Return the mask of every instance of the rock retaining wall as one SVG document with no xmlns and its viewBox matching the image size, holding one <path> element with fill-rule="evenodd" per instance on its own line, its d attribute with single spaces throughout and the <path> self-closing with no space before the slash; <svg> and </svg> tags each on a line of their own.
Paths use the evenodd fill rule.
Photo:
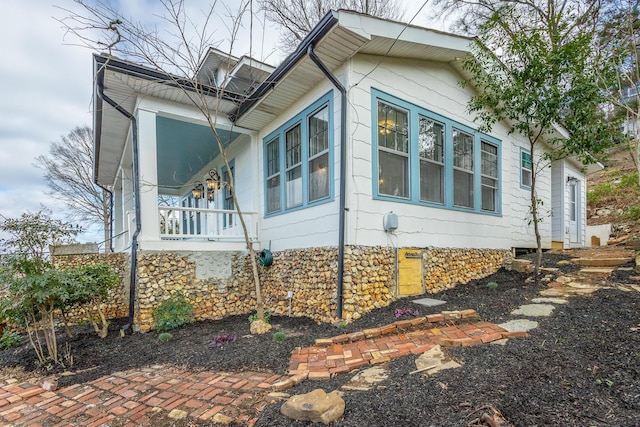
<svg viewBox="0 0 640 427">
<path fill-rule="evenodd" d="M 60 255 L 55 255 L 50 258 L 54 268 L 61 269 L 79 267 L 85 265 L 95 265 L 101 263 L 109 265 L 120 278 L 119 285 L 110 292 L 110 296 L 106 303 L 103 304 L 103 310 L 107 318 L 110 319 L 127 316 L 128 312 L 129 278 L 129 255 L 125 253 L 121 253 L 99 254 L 94 253 L 90 254 Z M 72 323 L 78 323 L 87 319 L 84 308 L 74 308 L 67 314 L 68 320 Z"/>
<path fill-rule="evenodd" d="M 207 276 L 197 264 L 202 262 L 196 253 L 180 252 L 141 252 L 138 256 L 136 315 L 135 323 L 143 332 L 153 328 L 153 309 L 176 292 L 181 292 L 194 307 L 196 319 L 218 319 L 232 315 L 247 314 L 255 310 L 255 289 L 249 256 L 245 253 L 227 254 L 230 266 L 229 275 L 225 277 L 208 277 L 213 274 L 221 275 L 222 270 L 211 269 Z M 333 246 L 273 252 L 273 264 L 268 267 L 258 266 L 265 309 L 276 315 L 306 316 L 321 322 L 335 322 L 337 298 L 337 249 Z M 394 248 L 380 247 L 348 246 L 345 250 L 345 267 L 343 281 L 343 320 L 351 321 L 374 309 L 386 306 L 396 299 L 396 252 Z M 423 280 L 427 292 L 433 293 L 492 274 L 512 257 L 508 250 L 422 248 Z M 78 255 L 84 259 L 91 257 L 104 257 L 104 255 Z M 68 259 L 68 264 L 75 260 L 75 256 Z"/>
</svg>

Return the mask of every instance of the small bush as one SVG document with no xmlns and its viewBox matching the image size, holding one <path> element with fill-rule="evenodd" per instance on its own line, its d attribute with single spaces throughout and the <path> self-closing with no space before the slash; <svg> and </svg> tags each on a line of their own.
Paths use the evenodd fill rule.
<svg viewBox="0 0 640 427">
<path fill-rule="evenodd" d="M 273 334 L 273 340 L 277 342 L 279 342 L 284 340 L 288 337 L 287 336 L 284 332 L 280 331 L 278 331 Z"/>
<path fill-rule="evenodd" d="M 0 337 L 0 349 L 4 350 L 19 346 L 22 341 L 22 336 L 16 332 L 10 331 L 5 329 Z"/>
<path fill-rule="evenodd" d="M 587 201 L 590 206 L 597 206 L 615 195 L 615 189 L 611 183 L 604 183 L 593 186 L 587 193 Z"/>
<path fill-rule="evenodd" d="M 173 337 L 171 333 L 165 332 L 160 334 L 159 333 L 158 339 L 163 342 L 165 342 L 170 341 Z"/>
<path fill-rule="evenodd" d="M 263 313 L 263 321 L 266 323 L 270 323 L 271 314 L 266 310 L 264 310 Z M 258 314 L 257 312 L 253 314 L 251 314 L 248 318 L 248 319 L 250 322 L 251 323 L 257 320 L 258 320 Z"/>
<path fill-rule="evenodd" d="M 237 336 L 232 334 L 221 333 L 220 335 L 215 336 L 211 342 L 210 341 L 209 347 L 215 348 L 216 347 L 222 347 L 226 345 L 234 342 L 237 340 Z"/>
<path fill-rule="evenodd" d="M 492 281 L 487 284 L 487 287 L 490 289 L 495 289 L 499 286 L 498 285 L 497 283 Z"/>
<path fill-rule="evenodd" d="M 155 327 L 158 332 L 165 332 L 186 324 L 193 321 L 194 310 L 192 306 L 181 293 L 177 293 L 167 300 L 162 303 L 153 310 L 154 324 Z"/>
</svg>

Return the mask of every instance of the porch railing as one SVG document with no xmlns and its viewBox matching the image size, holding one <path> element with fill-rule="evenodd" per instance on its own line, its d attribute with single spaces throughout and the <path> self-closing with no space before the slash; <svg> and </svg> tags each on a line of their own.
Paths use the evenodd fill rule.
<svg viewBox="0 0 640 427">
<path fill-rule="evenodd" d="M 245 240 L 238 213 L 234 210 L 206 209 L 169 206 L 158 206 L 161 239 L 178 240 L 189 239 L 208 240 L 231 241 Z M 257 212 L 243 212 L 243 217 L 248 229 L 250 240 L 257 240 Z"/>
</svg>

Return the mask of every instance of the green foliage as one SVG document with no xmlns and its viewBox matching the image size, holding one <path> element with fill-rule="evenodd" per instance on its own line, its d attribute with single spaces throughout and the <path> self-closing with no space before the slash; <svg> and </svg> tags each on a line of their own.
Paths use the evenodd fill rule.
<svg viewBox="0 0 640 427">
<path fill-rule="evenodd" d="M 19 333 L 5 329 L 0 337 L 0 349 L 4 350 L 19 346 L 22 342 L 22 337 Z"/>
<path fill-rule="evenodd" d="M 587 201 L 590 206 L 597 206 L 614 196 L 615 192 L 614 186 L 610 183 L 603 183 L 592 186 L 587 193 Z"/>
<path fill-rule="evenodd" d="M 263 321 L 266 323 L 270 323 L 271 314 L 266 310 L 264 310 L 263 315 Z M 248 318 L 248 319 L 250 322 L 251 323 L 259 319 L 258 313 L 257 312 L 253 314 L 251 314 Z"/>
<path fill-rule="evenodd" d="M 623 216 L 628 219 L 635 221 L 640 221 L 640 205 L 630 206 L 627 210 L 624 211 Z"/>
<path fill-rule="evenodd" d="M 489 282 L 487 285 L 488 288 L 494 290 L 492 289 L 496 289 L 498 286 L 498 284 L 497 283 L 492 281 L 493 282 Z"/>
<path fill-rule="evenodd" d="M 158 335 L 158 339 L 162 342 L 166 342 L 170 341 L 173 337 L 172 333 L 164 332 Z"/>
<path fill-rule="evenodd" d="M 53 219 L 51 211 L 43 207 L 39 212 L 34 213 L 26 212 L 22 214 L 20 218 L 4 218 L 0 223 L 0 229 L 9 237 L 0 239 L 0 244 L 6 253 L 20 254 L 30 260 L 39 260 L 44 261 L 50 245 L 68 243 L 83 230 L 79 226 L 59 220 Z"/>
<path fill-rule="evenodd" d="M 617 170 L 611 170 L 608 175 L 610 177 L 608 181 L 592 186 L 587 193 L 587 201 L 590 207 L 598 207 L 606 205 L 609 203 L 620 204 L 636 204 L 640 193 L 640 186 L 638 183 L 638 172 L 623 174 Z M 631 215 L 626 217 L 633 218 L 633 212 Z"/>
<path fill-rule="evenodd" d="M 163 332 L 171 330 L 191 322 L 193 321 L 194 310 L 192 306 L 181 293 L 176 293 L 167 300 L 163 302 L 153 310 L 154 325 L 158 332 Z"/>
<path fill-rule="evenodd" d="M 286 333 L 285 333 L 281 331 L 278 331 L 273 334 L 273 340 L 277 342 L 279 342 L 285 340 L 287 337 Z"/>
</svg>

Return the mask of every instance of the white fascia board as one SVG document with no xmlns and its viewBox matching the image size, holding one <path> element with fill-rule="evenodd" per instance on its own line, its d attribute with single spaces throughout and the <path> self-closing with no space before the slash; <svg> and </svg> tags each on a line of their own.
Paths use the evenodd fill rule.
<svg viewBox="0 0 640 427">
<path fill-rule="evenodd" d="M 467 37 L 416 26 L 394 21 L 386 20 L 344 10 L 338 11 L 339 25 L 360 36 L 369 40 L 375 37 L 380 37 L 394 40 L 396 39 L 408 42 L 464 52 L 470 52 L 472 38 Z"/>
</svg>

